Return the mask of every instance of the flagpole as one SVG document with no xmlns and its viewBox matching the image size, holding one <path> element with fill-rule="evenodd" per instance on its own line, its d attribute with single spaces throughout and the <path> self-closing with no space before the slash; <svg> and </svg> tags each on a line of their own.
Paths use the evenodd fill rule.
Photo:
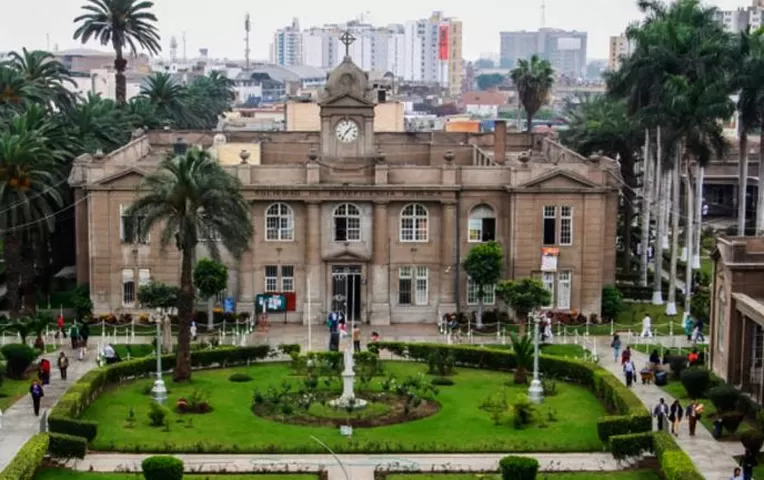
<svg viewBox="0 0 764 480">
<path fill-rule="evenodd" d="M 308 309 L 308 349 L 307 347 L 308 352 L 312 352 L 312 320 L 311 297 L 311 283 L 309 279 L 307 283 Z"/>
</svg>

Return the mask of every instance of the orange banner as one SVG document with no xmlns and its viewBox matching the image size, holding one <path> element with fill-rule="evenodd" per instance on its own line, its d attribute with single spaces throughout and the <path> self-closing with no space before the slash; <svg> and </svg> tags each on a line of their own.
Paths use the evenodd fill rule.
<svg viewBox="0 0 764 480">
<path fill-rule="evenodd" d="M 449 25 L 440 25 L 438 33 L 439 41 L 439 60 L 449 60 Z"/>
</svg>

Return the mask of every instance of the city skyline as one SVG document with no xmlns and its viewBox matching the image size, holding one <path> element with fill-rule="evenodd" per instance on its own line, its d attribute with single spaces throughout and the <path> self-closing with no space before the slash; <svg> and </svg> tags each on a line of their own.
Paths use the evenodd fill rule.
<svg viewBox="0 0 764 480">
<path fill-rule="evenodd" d="M 188 57 L 196 57 L 200 48 L 208 48 L 212 57 L 238 59 L 244 58 L 244 18 L 248 11 L 252 17 L 251 47 L 253 59 L 268 60 L 274 31 L 291 23 L 296 16 L 304 28 L 348 21 L 366 12 L 368 22 L 383 25 L 427 17 L 436 10 L 462 21 L 464 42 L 463 57 L 472 61 L 485 52 L 499 52 L 500 31 L 535 30 L 541 26 L 541 0 L 508 3 L 490 0 L 480 10 L 467 3 L 454 0 L 420 0 L 415 7 L 404 10 L 385 8 L 366 8 L 348 0 L 337 0 L 329 10 L 322 5 L 304 0 L 269 5 L 267 16 L 260 14 L 252 3 L 241 0 L 227 0 L 225 9 L 213 10 L 178 0 L 162 0 L 154 5 L 162 38 L 163 56 L 169 56 L 170 37 L 178 37 L 180 54 L 183 48 L 181 37 L 186 31 L 186 48 Z M 0 51 L 19 50 L 23 47 L 34 49 L 58 48 L 63 49 L 81 47 L 80 43 L 72 39 L 74 28 L 73 19 L 81 13 L 82 1 L 51 2 L 40 0 L 30 0 L 16 5 L 14 15 L 0 18 Z M 546 27 L 588 32 L 589 37 L 588 56 L 591 60 L 608 58 L 609 38 L 622 32 L 630 22 L 642 18 L 634 0 L 585 0 L 581 2 L 546 0 Z M 733 9 L 750 5 L 750 1 L 719 0 L 713 3 L 721 9 Z M 97 42 L 90 42 L 88 48 L 104 49 Z M 34 18 L 34 26 L 18 20 Z M 507 10 L 507 15 L 497 15 L 495 10 Z M 588 11 L 597 13 L 592 15 L 580 15 Z"/>
</svg>

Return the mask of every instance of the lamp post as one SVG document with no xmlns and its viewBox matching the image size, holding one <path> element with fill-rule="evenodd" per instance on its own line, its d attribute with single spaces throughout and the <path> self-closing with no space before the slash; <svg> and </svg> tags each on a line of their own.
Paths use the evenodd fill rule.
<svg viewBox="0 0 764 480">
<path fill-rule="evenodd" d="M 528 393 L 531 402 L 537 404 L 543 403 L 543 386 L 539 378 L 539 340 L 540 316 L 536 313 L 533 314 L 534 330 L 534 356 L 533 379 L 529 388 Z"/>
<path fill-rule="evenodd" d="M 161 348 L 162 341 L 161 336 L 161 323 L 164 319 L 163 310 L 159 307 L 157 310 L 157 315 L 156 346 L 157 378 L 151 391 L 152 399 L 161 404 L 164 404 L 167 400 L 167 392 L 165 384 L 162 377 L 162 362 L 161 357 L 162 353 Z"/>
</svg>

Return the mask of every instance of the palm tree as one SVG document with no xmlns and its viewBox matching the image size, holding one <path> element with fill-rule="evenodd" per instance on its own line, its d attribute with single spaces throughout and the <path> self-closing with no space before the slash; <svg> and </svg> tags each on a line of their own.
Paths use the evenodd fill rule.
<svg viewBox="0 0 764 480">
<path fill-rule="evenodd" d="M 48 52 L 37 50 L 30 51 L 24 48 L 21 53 L 11 51 L 10 58 L 6 65 L 20 73 L 27 84 L 33 91 L 35 97 L 39 98 L 46 107 L 56 107 L 60 109 L 69 109 L 75 104 L 75 95 L 66 85 L 77 86 L 70 73 L 62 63 L 56 60 L 54 56 Z"/>
<path fill-rule="evenodd" d="M 204 232 L 216 232 L 220 236 L 223 247 L 237 259 L 247 249 L 253 233 L 250 207 L 241 194 L 241 185 L 238 179 L 224 170 L 208 153 L 197 149 L 192 149 L 185 156 L 169 157 L 161 162 L 156 172 L 146 177 L 140 187 L 143 195 L 130 206 L 127 215 L 144 217 L 144 226 L 149 232 L 154 226 L 162 225 L 161 245 L 164 249 L 174 241 L 182 256 L 178 305 L 179 330 L 177 359 L 174 374 L 175 381 L 186 381 L 190 379 L 190 328 L 195 296 L 192 274 L 195 249 Z M 207 242 L 211 257 L 217 259 L 221 256 L 217 242 Z"/>
<path fill-rule="evenodd" d="M 511 71 L 510 76 L 517 90 L 519 100 L 523 107 L 526 113 L 527 130 L 530 134 L 533 130 L 532 121 L 534 116 L 538 111 L 547 101 L 552 88 L 554 84 L 554 71 L 549 61 L 542 59 L 535 54 L 528 60 L 524 59 L 520 59 L 516 68 Z"/>
<path fill-rule="evenodd" d="M 154 56 L 161 51 L 160 38 L 156 25 L 157 19 L 152 12 L 155 3 L 145 0 L 85 0 L 86 4 L 81 8 L 87 12 L 74 19 L 74 23 L 79 24 L 74 34 L 74 39 L 79 39 L 84 45 L 92 38 L 98 39 L 102 45 L 111 45 L 115 53 L 114 65 L 116 78 L 116 95 L 117 103 L 121 105 L 126 104 L 126 79 L 124 74 L 128 61 L 123 57 L 127 48 L 134 56 L 139 46 Z"/>
<path fill-rule="evenodd" d="M 9 118 L 14 114 L 21 112 L 24 106 L 29 103 L 33 93 L 32 86 L 25 81 L 21 73 L 15 69 L 5 64 L 0 64 L 0 121 L 5 118 Z"/>
<path fill-rule="evenodd" d="M 167 73 L 155 73 L 150 76 L 140 90 L 140 95 L 148 99 L 155 107 L 157 117 L 167 124 L 180 129 L 187 129 L 199 126 L 200 121 L 191 110 L 191 97 L 188 89 Z"/>
<path fill-rule="evenodd" d="M 20 337 L 21 343 L 26 344 L 29 336 L 35 336 L 35 346 L 41 346 L 44 352 L 44 342 L 42 338 L 42 333 L 52 324 L 53 320 L 52 316 L 47 313 L 38 313 L 31 316 L 20 318 L 0 328 L 1 332 L 16 334 Z"/>
<path fill-rule="evenodd" d="M 534 354 L 534 344 L 531 335 L 518 335 L 513 332 L 510 332 L 511 343 L 516 363 L 516 367 L 514 375 L 514 382 L 517 384 L 523 384 L 527 383 L 527 372 L 533 368 Z"/>
<path fill-rule="evenodd" d="M 4 252 L 6 264 L 7 286 L 7 296 L 11 317 L 18 316 L 20 309 L 20 293 L 25 262 L 34 264 L 29 250 L 30 244 L 28 236 L 39 233 L 50 233 L 55 227 L 55 218 L 54 209 L 61 207 L 64 202 L 59 190 L 63 180 L 56 152 L 52 151 L 46 143 L 47 139 L 42 135 L 40 130 L 30 129 L 25 117 L 18 117 L 9 124 L 10 128 L 0 132 L 0 206 L 0 230 L 4 235 Z"/>
</svg>

